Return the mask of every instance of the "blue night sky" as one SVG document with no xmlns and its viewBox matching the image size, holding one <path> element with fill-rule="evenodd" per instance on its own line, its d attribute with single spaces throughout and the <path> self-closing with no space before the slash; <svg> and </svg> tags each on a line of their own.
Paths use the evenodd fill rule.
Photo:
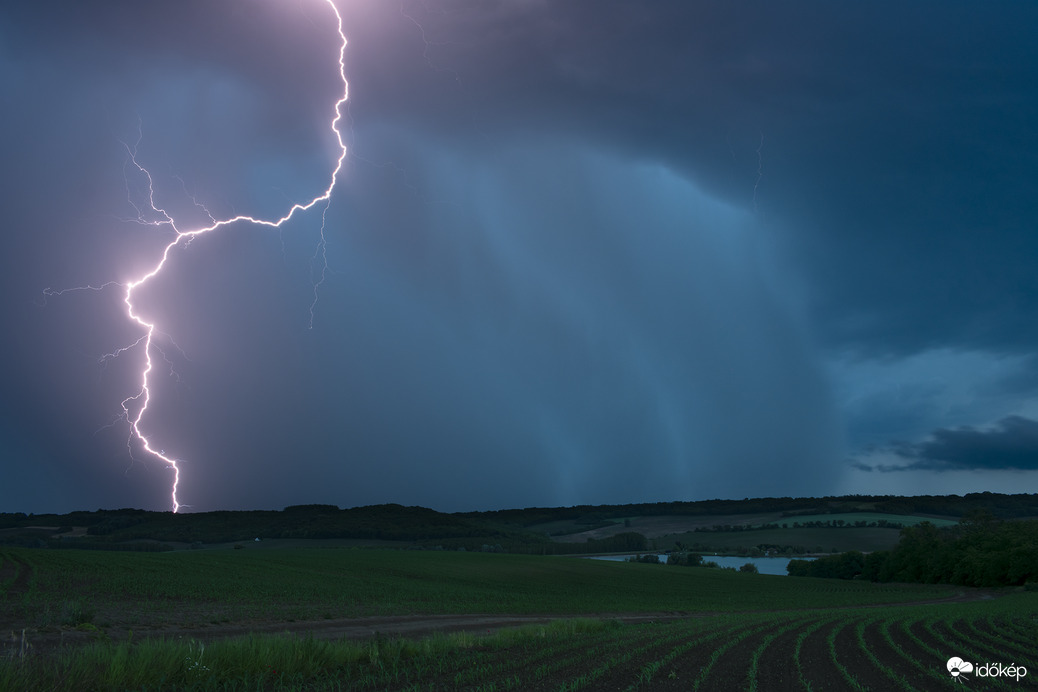
<svg viewBox="0 0 1038 692">
<path fill-rule="evenodd" d="M 162 272 L 135 293 L 138 311 L 156 324 L 151 404 L 140 425 L 155 447 L 179 461 L 184 510 L 275 508 L 302 503 L 423 505 L 440 511 L 790 495 L 1038 492 L 1038 5 L 1020 2 L 760 2 L 572 0 L 334 0 L 342 15 L 349 96 L 340 125 L 348 153 L 322 223 L 322 204 L 276 229 L 233 223 L 176 248 Z M 152 268 L 176 233 L 169 225 L 137 222 L 148 197 L 127 147 L 152 174 L 156 201 L 184 231 L 239 214 L 277 217 L 325 190 L 339 150 L 330 122 L 341 90 L 335 15 L 325 0 L 200 0 L 163 2 L 7 3 L 0 11 L 2 211 L 0 404 L 0 511 L 40 512 L 122 507 L 169 509 L 172 471 L 131 439 L 119 403 L 138 391 L 144 354 L 140 344 L 109 360 L 103 355 L 138 342 L 144 331 L 127 319 L 121 286 L 45 297 L 44 290 L 128 282 Z"/>
</svg>

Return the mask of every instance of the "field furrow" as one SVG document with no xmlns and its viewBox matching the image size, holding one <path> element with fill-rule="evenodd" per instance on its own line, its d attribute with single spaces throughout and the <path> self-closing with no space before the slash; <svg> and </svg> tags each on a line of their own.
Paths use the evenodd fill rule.
<svg viewBox="0 0 1038 692">
<path fill-rule="evenodd" d="M 652 664 L 654 669 L 651 677 L 643 671 L 634 689 L 669 690 L 710 689 L 709 677 L 715 673 L 718 662 L 735 645 L 746 637 L 755 638 L 755 634 L 761 630 L 759 623 L 754 619 L 740 624 L 723 624 L 689 638 Z"/>
<path fill-rule="evenodd" d="M 838 653 L 837 639 L 847 633 L 850 623 L 847 619 L 838 623 L 836 627 L 830 630 L 826 638 L 830 660 L 843 679 L 844 688 L 858 692 L 865 692 L 865 688 L 847 667 L 845 658 L 848 658 L 851 650 L 844 650 Z"/>
<path fill-rule="evenodd" d="M 882 618 L 876 617 L 860 620 L 855 626 L 855 637 L 859 647 L 865 654 L 873 668 L 883 674 L 885 683 L 876 688 L 886 690 L 900 690 L 904 692 L 912 692 L 916 689 L 905 674 L 904 667 L 909 664 L 899 651 L 895 650 L 881 632 Z"/>
<path fill-rule="evenodd" d="M 962 618 L 952 621 L 947 621 L 942 624 L 948 629 L 950 636 L 956 636 L 960 639 L 973 642 L 976 646 L 986 651 L 1014 652 L 1016 645 L 1002 635 L 993 631 L 985 621 L 979 618 Z M 1017 655 L 1023 652 L 1016 650 Z"/>
<path fill-rule="evenodd" d="M 929 652 L 929 659 L 923 659 L 930 661 L 941 675 L 948 675 L 947 681 L 952 677 L 947 673 L 946 662 L 953 657 L 959 657 L 976 665 L 994 660 L 1002 660 L 1006 665 L 1012 662 L 1004 659 L 1005 654 L 987 655 L 971 641 L 958 639 L 943 635 L 935 625 L 939 619 L 937 616 L 924 619 L 918 619 L 908 624 L 906 628 L 910 635 Z M 997 690 L 1010 689 L 1009 683 L 1002 679 L 989 679 L 983 681 L 985 689 Z"/>
<path fill-rule="evenodd" d="M 984 661 L 999 660 L 1012 655 L 1004 643 L 999 643 L 994 637 L 980 636 L 975 632 L 969 629 L 967 620 L 936 619 L 926 622 L 926 628 L 936 640 L 943 642 L 947 650 L 956 652 L 955 655 L 969 661 Z"/>
<path fill-rule="evenodd" d="M 846 682 L 830 656 L 828 638 L 833 631 L 840 626 L 840 622 L 828 617 L 818 628 L 808 633 L 802 642 L 798 657 L 798 661 L 803 683 L 808 690 L 818 691 L 823 690 L 846 689 Z"/>
<path fill-rule="evenodd" d="M 1025 644 L 1038 641 L 1038 615 L 1033 615 L 1028 618 L 1020 618 L 1004 619 L 993 626 L 995 632 L 1010 641 L 1015 641 Z M 1034 647 L 1029 647 L 1029 651 L 1034 655 Z"/>
<path fill-rule="evenodd" d="M 757 690 L 781 692 L 799 690 L 803 689 L 800 683 L 796 665 L 796 640 L 805 629 L 818 623 L 817 617 L 810 620 L 797 621 L 796 626 L 779 633 L 759 655 L 755 677 Z"/>
<path fill-rule="evenodd" d="M 633 666 L 631 660 L 644 656 L 670 639 L 681 635 L 671 632 L 660 632 L 660 627 L 647 625 L 628 628 L 633 631 L 615 633 L 612 639 L 593 649 L 574 650 L 563 666 L 554 667 L 548 664 L 537 670 L 535 676 L 519 675 L 523 683 L 522 689 L 536 689 L 535 683 L 543 689 L 562 690 L 599 689 L 598 681 L 613 672 L 630 670 Z"/>
<path fill-rule="evenodd" d="M 904 624 L 910 636 L 914 639 L 933 657 L 935 662 L 943 663 L 953 655 L 960 655 L 952 649 L 956 642 L 950 642 L 933 631 L 932 624 L 936 618 L 916 619 Z"/>
<path fill-rule="evenodd" d="M 912 686 L 920 690 L 951 689 L 950 685 L 954 684 L 947 672 L 945 666 L 948 656 L 942 657 L 938 654 L 925 648 L 921 642 L 909 633 L 907 619 L 885 620 L 881 627 L 891 646 L 908 665 L 900 670 Z"/>
<path fill-rule="evenodd" d="M 675 624 L 642 627 L 642 635 L 638 640 L 616 650 L 610 657 L 586 661 L 584 668 L 561 684 L 558 690 L 605 689 L 623 689 L 636 681 L 641 669 L 687 636 L 686 626 Z"/>
<path fill-rule="evenodd" d="M 629 692 L 641 689 L 657 690 L 664 689 L 688 689 L 688 685 L 694 680 L 694 676 L 689 672 L 689 668 L 695 669 L 696 663 L 704 663 L 709 661 L 712 653 L 727 634 L 727 630 L 713 628 L 705 632 L 701 627 L 694 630 L 689 630 L 662 655 L 642 665 L 636 672 L 635 680 L 625 687 L 619 686 L 615 689 L 623 689 Z"/>
<path fill-rule="evenodd" d="M 800 630 L 808 618 L 795 618 L 786 622 L 779 628 L 772 631 L 760 639 L 750 658 L 750 664 L 745 678 L 744 687 L 748 692 L 755 692 L 769 689 L 775 684 L 780 684 L 779 680 L 770 680 L 760 675 L 760 662 L 777 638 L 789 633 L 794 633 Z"/>
<path fill-rule="evenodd" d="M 555 689 L 554 680 L 583 669 L 588 661 L 613 654 L 614 646 L 590 647 L 580 652 L 564 652 L 549 644 L 543 652 L 548 658 L 545 664 L 529 660 L 523 651 L 496 652 L 492 655 L 481 656 L 482 665 L 478 666 L 466 659 L 459 661 L 441 676 L 443 681 L 449 683 L 444 689 L 467 689 L 487 684 L 499 685 L 504 681 L 514 680 L 525 689 Z M 540 656 L 530 658 L 546 660 Z"/>
<path fill-rule="evenodd" d="M 863 637 L 869 650 L 875 655 L 876 660 L 881 661 L 887 674 L 895 681 L 896 688 L 908 691 L 926 689 L 930 682 L 930 671 L 926 669 L 897 643 L 891 630 L 896 622 L 890 618 L 881 618 L 866 625 L 863 632 Z"/>
<path fill-rule="evenodd" d="M 889 690 L 893 682 L 882 667 L 878 668 L 858 637 L 858 626 L 861 620 L 846 622 L 836 629 L 830 641 L 832 645 L 831 656 L 847 682 L 847 689 L 883 691 Z"/>
<path fill-rule="evenodd" d="M 981 642 L 988 650 L 999 652 L 998 659 L 1007 657 L 1034 670 L 1038 670 L 1038 628 L 1032 627 L 1025 620 L 1009 618 L 975 617 L 964 622 L 965 630 L 969 639 Z"/>
<path fill-rule="evenodd" d="M 750 625 L 741 629 L 727 632 L 711 655 L 711 659 L 693 683 L 693 689 L 697 689 L 724 692 L 730 690 L 744 690 L 746 683 L 746 677 L 750 667 L 751 659 L 760 639 L 781 628 L 781 624 L 770 622 L 765 624 Z"/>
</svg>

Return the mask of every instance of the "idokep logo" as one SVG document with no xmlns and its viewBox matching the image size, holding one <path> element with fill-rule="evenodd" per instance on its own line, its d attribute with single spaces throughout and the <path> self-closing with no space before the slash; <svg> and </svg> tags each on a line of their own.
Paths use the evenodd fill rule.
<svg viewBox="0 0 1038 692">
<path fill-rule="evenodd" d="M 952 657 L 947 662 L 946 666 L 951 676 L 959 681 L 965 679 L 964 674 L 973 673 L 978 677 L 1006 677 L 1015 678 L 1017 682 L 1027 675 L 1027 669 L 1023 666 L 1016 666 L 1014 662 L 1007 666 L 1000 663 L 973 664 L 958 657 Z"/>
<path fill-rule="evenodd" d="M 947 662 L 947 668 L 952 677 L 958 679 L 960 675 L 973 672 L 974 668 L 972 663 L 964 661 L 958 657 L 952 657 Z"/>
</svg>

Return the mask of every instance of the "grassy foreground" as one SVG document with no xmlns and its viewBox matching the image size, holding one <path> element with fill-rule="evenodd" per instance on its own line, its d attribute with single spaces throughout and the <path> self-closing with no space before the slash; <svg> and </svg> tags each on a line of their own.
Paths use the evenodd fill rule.
<svg viewBox="0 0 1038 692">
<path fill-rule="evenodd" d="M 758 614 L 740 613 L 627 626 L 608 620 L 566 620 L 481 636 L 468 634 L 436 635 L 420 640 L 320 641 L 310 638 L 248 636 L 204 645 L 191 641 L 164 640 L 135 643 L 97 643 L 49 658 L 0 663 L 0 690 L 506 690 L 672 690 L 757 689 L 935 690 L 956 689 L 960 681 L 949 676 L 944 663 L 953 655 L 976 663 L 997 661 L 1025 672 L 1024 679 L 972 680 L 972 689 L 1033 689 L 1026 676 L 1038 670 L 1035 643 L 1038 633 L 1036 594 L 1016 594 L 993 602 L 803 613 L 792 611 Z"/>
<path fill-rule="evenodd" d="M 38 632 L 79 628 L 93 631 L 95 642 L 49 653 L 21 655 L 17 642 L 4 643 L 0 660 L 0 690 L 154 690 L 436 690 L 719 689 L 955 689 L 944 663 L 952 656 L 1028 667 L 1031 677 L 1023 681 L 973 681 L 973 689 L 1025 689 L 1038 680 L 1038 593 L 1021 591 L 974 602 L 917 603 L 972 592 L 958 588 L 764 576 L 669 566 L 601 562 L 579 559 L 482 554 L 391 551 L 294 549 L 205 551 L 147 554 L 14 550 L 0 551 L 0 612 L 4 623 Z M 186 638 L 148 638 L 151 625 L 192 626 L 210 621 L 240 623 L 247 634 L 248 622 L 419 613 L 582 614 L 586 617 L 479 636 L 468 634 L 436 635 L 419 640 L 324 641 L 310 637 L 248 635 L 205 643 Z M 642 624 L 622 624 L 604 613 L 687 612 L 688 617 Z M 133 626 L 131 640 L 110 638 L 106 631 Z"/>
</svg>

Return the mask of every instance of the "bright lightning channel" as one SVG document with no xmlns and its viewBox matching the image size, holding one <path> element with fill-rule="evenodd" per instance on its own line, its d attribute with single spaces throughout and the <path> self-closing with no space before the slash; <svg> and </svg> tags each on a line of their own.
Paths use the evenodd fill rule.
<svg viewBox="0 0 1038 692">
<path fill-rule="evenodd" d="M 163 352 L 154 342 L 155 334 L 162 334 L 155 322 L 149 322 L 137 312 L 134 301 L 135 291 L 163 271 L 173 249 L 178 246 L 186 246 L 194 238 L 238 222 L 277 228 L 289 220 L 298 212 L 304 212 L 324 202 L 318 247 L 312 262 L 319 257 L 326 262 L 325 219 L 332 192 L 335 187 L 347 153 L 339 125 L 342 117 L 341 108 L 348 100 L 348 84 L 345 74 L 345 52 L 347 40 L 343 30 L 342 17 L 332 0 L 324 0 L 335 16 L 340 40 L 338 63 L 343 92 L 334 105 L 334 116 L 329 125 L 338 142 L 339 153 L 327 187 L 322 193 L 305 203 L 294 203 L 282 217 L 275 219 L 265 219 L 244 215 L 219 220 L 202 207 L 212 223 L 208 226 L 182 231 L 172 216 L 165 210 L 155 205 L 153 183 L 150 172 L 137 161 L 137 146 L 126 146 L 130 164 L 137 169 L 147 182 L 147 210 L 157 215 L 158 221 L 145 220 L 145 210 L 137 206 L 138 221 L 144 224 L 169 226 L 177 236 L 166 245 L 158 262 L 146 273 L 125 283 L 112 281 L 98 286 L 84 286 L 57 291 L 48 289 L 44 292 L 46 296 L 53 296 L 76 290 L 102 290 L 110 286 L 120 286 L 125 289 L 124 300 L 127 317 L 144 329 L 143 335 L 133 343 L 102 357 L 103 362 L 119 356 L 140 346 L 144 353 L 144 363 L 140 375 L 140 390 L 121 401 L 122 416 L 130 426 L 127 444 L 131 451 L 133 440 L 137 439 L 146 452 L 166 464 L 173 472 L 171 495 L 172 509 L 175 514 L 181 506 L 177 494 L 181 470 L 177 459 L 154 447 L 142 427 L 151 399 L 150 378 L 153 368 L 153 351 Z M 314 297 L 310 307 L 310 326 L 312 327 L 314 309 L 317 303 L 319 287 L 326 273 L 322 268 L 319 279 L 314 285 Z"/>
</svg>

